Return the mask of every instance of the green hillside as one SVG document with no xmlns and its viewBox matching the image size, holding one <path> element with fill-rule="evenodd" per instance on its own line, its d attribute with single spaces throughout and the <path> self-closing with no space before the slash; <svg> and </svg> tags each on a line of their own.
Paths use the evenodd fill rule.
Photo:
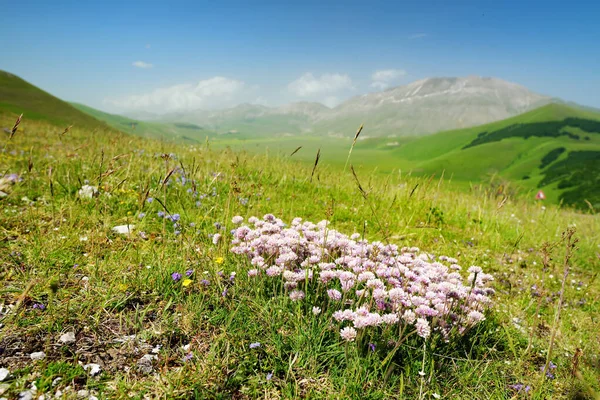
<svg viewBox="0 0 600 400">
<path fill-rule="evenodd" d="M 77 103 L 70 103 L 73 107 L 99 120 L 103 121 L 110 126 L 123 132 L 129 133 L 148 138 L 172 140 L 191 143 L 204 141 L 205 137 L 213 135 L 212 132 L 192 123 L 168 123 L 140 121 L 122 116 L 103 112 L 88 106 Z"/>
<path fill-rule="evenodd" d="M 40 120 L 49 122 L 60 127 L 66 127 L 71 125 L 82 128 L 107 128 L 107 125 L 95 118 L 78 110 L 68 103 L 61 100 L 44 91 L 15 75 L 0 70 L 0 113 L 23 114 L 25 118 L 32 120 Z"/>
<path fill-rule="evenodd" d="M 600 159 L 600 114 L 557 104 L 551 104 L 513 118 L 482 126 L 461 130 L 443 132 L 407 143 L 396 150 L 395 155 L 399 158 L 412 161 L 417 172 L 427 174 L 445 172 L 455 180 L 477 182 L 488 180 L 490 176 L 497 175 L 530 190 L 543 189 L 549 200 L 587 209 L 590 202 L 596 210 L 600 207 L 600 169 L 597 164 Z"/>
</svg>

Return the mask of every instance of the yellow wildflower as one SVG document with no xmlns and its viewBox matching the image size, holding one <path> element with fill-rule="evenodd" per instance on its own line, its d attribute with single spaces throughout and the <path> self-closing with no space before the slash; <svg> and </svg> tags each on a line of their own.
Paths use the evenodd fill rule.
<svg viewBox="0 0 600 400">
<path fill-rule="evenodd" d="M 215 257 L 215 262 L 218 264 L 222 264 L 224 262 L 224 258 L 222 257 L 217 257 L 216 259 Z"/>
<path fill-rule="evenodd" d="M 185 287 L 189 286 L 192 282 L 192 280 L 190 279 L 184 279 L 182 283 L 183 286 Z"/>
</svg>

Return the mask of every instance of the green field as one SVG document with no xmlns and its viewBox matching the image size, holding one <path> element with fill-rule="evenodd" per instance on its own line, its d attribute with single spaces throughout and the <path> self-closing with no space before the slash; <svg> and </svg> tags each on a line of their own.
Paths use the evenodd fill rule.
<svg viewBox="0 0 600 400">
<path fill-rule="evenodd" d="M 578 111 L 558 105 L 485 127 L 444 133 L 391 146 L 379 139 L 359 141 L 350 159 L 356 173 L 343 169 L 351 140 L 296 137 L 249 139 L 215 138 L 190 144 L 163 141 L 122 133 L 50 97 L 39 110 L 58 110 L 55 117 L 26 107 L 40 101 L 39 97 L 1 108 L 0 125 L 11 130 L 19 113 L 26 115 L 12 138 L 3 133 L 0 147 L 0 368 L 4 368 L 0 396 L 11 398 L 29 395 L 64 398 L 187 398 L 476 399 L 599 399 L 599 321 L 600 216 L 508 194 L 497 186 L 468 184 L 483 181 L 492 173 L 515 179 L 530 173 L 529 182 L 551 181 L 550 185 L 587 188 L 588 177 L 570 173 L 572 164 L 596 166 L 597 133 L 590 133 L 590 141 L 569 138 L 511 138 L 462 149 L 482 132 L 494 132 L 518 122 L 572 118 Z M 495 279 L 485 291 L 493 300 L 480 316 L 486 318 L 464 331 L 452 330 L 444 340 L 442 328 L 461 323 L 466 302 L 450 302 L 454 315 L 426 317 L 433 330 L 426 334 L 407 320 L 358 329 L 358 336 L 346 341 L 341 330 L 352 326 L 335 318 L 337 309 L 391 310 L 392 296 L 375 301 L 375 289 L 381 280 L 351 282 L 367 291 L 360 295 L 342 287 L 342 278 L 325 281 L 309 278 L 314 273 L 324 279 L 327 269 L 346 262 L 328 240 L 312 244 L 312 252 L 327 263 L 300 265 L 300 260 L 278 261 L 279 257 L 300 246 L 301 234 L 287 250 L 278 240 L 270 244 L 284 247 L 265 262 L 288 266 L 284 274 L 297 282 L 257 273 L 249 258 L 234 252 L 233 217 L 241 216 L 248 225 L 250 217 L 274 214 L 290 227 L 295 217 L 316 223 L 325 219 L 331 222 L 323 232 L 338 231 L 374 248 L 368 253 L 354 247 L 367 271 L 394 279 L 393 271 L 369 265 L 387 259 L 390 243 L 420 259 L 407 262 L 406 280 L 395 282 L 408 290 L 413 268 L 461 265 L 460 280 L 468 278 L 470 266 L 480 266 Z M 465 295 L 482 295 L 475 283 L 465 287 Z M 110 115 L 112 126 L 130 122 Z M 344 291 L 340 302 L 327 290 Z M 511 161 L 491 156 L 500 149 Z M 322 158 L 313 170 L 314 158 L 320 147 Z M 430 278 L 418 277 L 420 284 L 430 285 Z M 566 150 L 551 153 L 558 145 Z M 59 135 L 69 123 L 73 128 Z"/>
<path fill-rule="evenodd" d="M 559 104 L 551 104 L 518 116 L 487 125 L 415 138 L 371 138 L 357 142 L 352 154 L 351 164 L 384 173 L 401 173 L 419 176 L 444 176 L 456 184 L 456 188 L 467 188 L 474 184 L 486 184 L 495 179 L 512 185 L 517 192 L 532 199 L 538 190 L 544 190 L 548 201 L 595 211 L 600 210 L 600 171 L 594 163 L 600 156 L 600 114 Z M 216 146 L 261 153 L 277 154 L 283 157 L 290 154 L 298 147 L 303 147 L 294 157 L 312 163 L 319 147 L 322 155 L 321 161 L 336 166 L 345 165 L 352 138 L 339 138 L 296 136 L 291 137 L 242 139 L 217 137 L 212 141 Z M 553 174 L 553 164 L 568 162 L 573 173 L 565 174 L 558 181 L 547 178 Z M 577 152 L 589 152 L 588 163 L 569 162 L 570 157 L 577 159 Z M 559 156 L 541 167 L 543 158 L 560 148 L 565 150 Z M 483 133 L 490 135 L 501 135 L 496 139 L 471 145 Z M 522 131 L 532 135 L 541 128 L 551 124 L 549 129 L 543 129 L 534 136 L 523 138 Z M 575 126 L 583 122 L 589 125 L 585 131 Z M 368 125 L 362 132 L 368 136 Z"/>
</svg>

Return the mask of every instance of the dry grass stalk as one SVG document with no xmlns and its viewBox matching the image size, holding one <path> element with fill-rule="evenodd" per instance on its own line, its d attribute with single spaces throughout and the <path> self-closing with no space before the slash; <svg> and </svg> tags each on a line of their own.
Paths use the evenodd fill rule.
<svg viewBox="0 0 600 400">
<path fill-rule="evenodd" d="M 344 173 L 345 171 L 347 166 L 353 149 L 361 132 L 363 128 L 364 124 L 361 124 L 361 125 L 358 129 L 355 135 L 350 149 L 348 154 L 346 162 L 344 168 Z"/>
<path fill-rule="evenodd" d="M 17 119 L 11 131 L 11 133 L 9 139 L 9 140 L 12 139 L 16 132 L 22 120 L 23 114 L 21 114 Z"/>
<path fill-rule="evenodd" d="M 313 177 L 320 158 L 320 148 L 319 148 L 317 153 L 314 165 L 312 170 L 311 175 L 310 181 L 312 182 Z"/>
<path fill-rule="evenodd" d="M 290 155 L 290 157 L 297 153 L 302 147 L 303 146 L 300 146 L 296 148 Z"/>
<path fill-rule="evenodd" d="M 69 125 L 60 135 L 61 137 L 65 135 L 66 133 L 70 131 L 70 130 L 73 126 L 74 125 Z"/>
</svg>

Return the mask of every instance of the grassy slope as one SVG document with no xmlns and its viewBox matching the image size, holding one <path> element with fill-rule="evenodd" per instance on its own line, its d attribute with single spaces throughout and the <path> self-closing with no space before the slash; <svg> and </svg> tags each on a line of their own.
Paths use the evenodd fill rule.
<svg viewBox="0 0 600 400">
<path fill-rule="evenodd" d="M 69 104 L 32 85 L 20 78 L 7 72 L 0 70 L 0 113 L 10 113 L 19 114 L 23 113 L 25 118 L 32 120 L 37 119 L 47 121 L 63 129 L 70 125 L 82 128 L 95 129 L 106 129 L 107 125 L 93 117 L 81 112 Z"/>
<path fill-rule="evenodd" d="M 443 170 L 455 180 L 477 182 L 489 180 L 489 177 L 497 174 L 507 180 L 516 182 L 527 190 L 535 191 L 545 172 L 539 168 L 541 159 L 554 148 L 563 147 L 567 150 L 557 161 L 565 158 L 569 152 L 587 150 L 600 151 L 600 132 L 589 134 L 590 140 L 574 140 L 567 137 L 549 138 L 550 137 L 512 138 L 463 149 L 465 145 L 471 142 L 480 132 L 492 132 L 512 125 L 559 120 L 571 117 L 600 120 L 600 114 L 557 104 L 551 104 L 519 116 L 487 125 L 462 130 L 443 132 L 408 143 L 396 151 L 396 157 L 413 160 L 416 171 L 427 174 L 438 173 Z M 543 188 L 550 201 L 558 202 L 561 192 L 554 184 Z M 597 171 L 587 171 L 592 175 Z M 582 198 L 581 205 L 585 206 Z"/>
<path fill-rule="evenodd" d="M 97 135 L 75 128 L 59 141 L 46 125 L 25 119 L 22 128 L 34 135 L 17 134 L 13 140 L 1 139 L 0 171 L 19 174 L 24 180 L 11 188 L 10 196 L 0 200 L 0 282 L 0 307 L 14 306 L 0 329 L 0 366 L 9 368 L 14 377 L 3 386 L 3 395 L 12 398 L 35 381 L 39 394 L 86 388 L 102 398 L 149 397 L 178 398 L 417 398 L 422 388 L 426 399 L 436 394 L 451 399 L 505 399 L 516 395 L 507 385 L 518 383 L 530 385 L 533 398 L 591 398 L 591 390 L 598 390 L 600 287 L 597 279 L 600 218 L 508 199 L 506 203 L 488 192 L 466 194 L 447 191 L 445 182 L 432 182 L 427 179 L 359 174 L 362 185 L 369 193 L 367 202 L 361 197 L 351 174 L 321 165 L 311 183 L 309 167 L 272 156 L 268 158 L 153 141 L 111 133 Z M 455 256 L 463 266 L 479 265 L 496 276 L 496 304 L 475 336 L 461 343 L 438 343 L 426 351 L 424 386 L 419 375 L 424 355 L 417 337 L 399 351 L 389 371 L 379 367 L 391 349 L 381 342 L 373 354 L 368 349 L 367 340 L 344 347 L 325 305 L 321 316 L 313 317 L 309 306 L 291 302 L 284 296 L 273 296 L 271 282 L 247 278 L 248 262 L 230 253 L 227 244 L 213 245 L 208 235 L 217 232 L 214 222 L 223 224 L 226 241 L 232 215 L 257 216 L 272 212 L 289 222 L 294 216 L 313 221 L 330 218 L 332 227 L 346 233 L 363 232 L 369 240 L 382 239 L 385 233 L 399 246 L 417 246 L 433 254 Z M 545 359 L 561 286 L 563 245 L 552 248 L 553 260 L 543 269 L 543 243 L 560 243 L 560 232 L 575 224 L 580 238 L 565 285 L 563 309 L 551 358 L 556 366 L 554 380 L 544 379 L 540 369 Z M 183 164 L 199 193 L 207 195 L 198 206 L 175 171 L 168 186 L 161 183 L 168 171 Z M 172 213 L 181 213 L 180 234 L 156 215 L 162 205 L 144 201 L 145 195 L 160 199 Z M 138 360 L 157 345 L 162 345 L 152 365 L 157 375 L 146 375 L 138 368 Z M 86 178 L 103 193 L 95 199 L 80 200 L 76 193 Z M 194 269 L 190 286 L 172 283 L 171 273 Z M 129 238 L 113 234 L 111 226 L 135 223 L 135 234 Z M 101 363 L 103 373 L 91 379 L 78 363 Z M 59 336 L 68 330 L 77 333 L 75 344 L 57 346 Z M 578 361 L 578 378 L 570 377 L 575 349 L 584 350 Z M 46 359 L 33 363 L 28 356 L 32 351 L 46 351 Z M 164 160 L 155 154 L 175 153 L 178 159 Z M 136 335 L 135 343 L 118 342 L 128 335 Z M 230 272 L 238 272 L 234 284 L 227 283 Z M 261 342 L 261 348 L 249 350 L 252 342 Z M 34 309 L 34 304 L 45 304 L 45 310 Z M 189 361 L 182 360 L 188 351 L 193 355 Z M 0 118 L 7 125 L 13 116 Z M 212 282 L 204 287 L 201 278 Z M 56 377 L 64 379 L 53 387 Z M 146 241 L 137 234 L 145 231 Z"/>
<path fill-rule="evenodd" d="M 174 140 L 182 142 L 201 142 L 205 140 L 206 136 L 212 136 L 213 133 L 193 124 L 183 124 L 165 123 L 140 121 L 118 115 L 103 112 L 82 104 L 75 103 L 71 103 L 72 106 L 87 114 L 105 122 L 109 125 L 121 131 L 143 137 L 148 138 L 168 140 Z"/>
</svg>

